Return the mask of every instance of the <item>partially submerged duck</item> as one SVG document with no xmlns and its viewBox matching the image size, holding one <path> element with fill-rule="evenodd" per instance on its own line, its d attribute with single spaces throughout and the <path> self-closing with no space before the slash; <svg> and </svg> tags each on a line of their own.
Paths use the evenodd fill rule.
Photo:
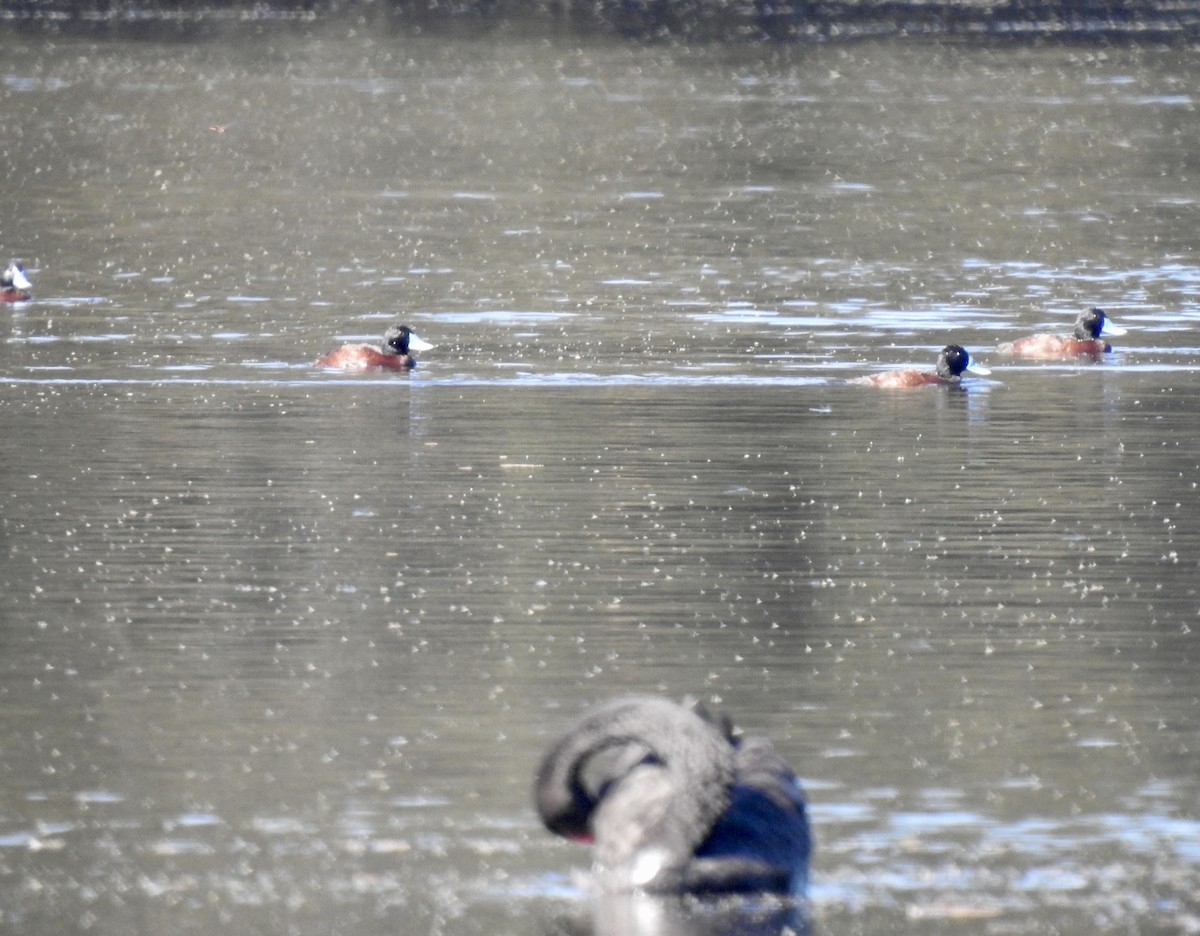
<svg viewBox="0 0 1200 936">
<path fill-rule="evenodd" d="M 958 385 L 963 374 L 984 375 L 990 374 L 990 370 L 974 362 L 966 350 L 958 345 L 948 345 L 938 355 L 935 371 L 912 369 L 894 370 L 852 379 L 849 383 L 894 389 L 904 389 L 935 385 Z"/>
<path fill-rule="evenodd" d="M 1127 333 L 1125 329 L 1108 320 L 1104 311 L 1096 306 L 1082 313 L 1076 319 L 1073 335 L 1037 334 L 1000 345 L 998 349 L 1001 353 L 1010 354 L 1016 357 L 1039 360 L 1061 360 L 1085 356 L 1098 357 L 1113 350 L 1111 345 L 1100 337 L 1102 332 L 1109 335 L 1121 335 Z"/>
<path fill-rule="evenodd" d="M 417 364 L 412 352 L 431 349 L 433 345 L 423 340 L 406 325 L 393 325 L 386 331 L 381 347 L 362 344 L 347 344 L 317 359 L 315 365 L 347 369 L 360 369 L 381 368 L 397 370 L 409 369 Z"/>
<path fill-rule="evenodd" d="M 32 285 L 25 273 L 23 266 L 14 259 L 0 276 L 0 301 L 9 302 L 28 301 L 31 297 L 31 291 Z"/>
<path fill-rule="evenodd" d="M 715 719 L 705 709 L 650 696 L 627 696 L 600 703 L 584 713 L 549 749 L 536 776 L 534 795 L 537 812 L 549 830 L 564 837 L 594 844 L 594 884 L 603 892 L 700 893 L 771 892 L 801 896 L 806 886 L 810 839 L 804 799 L 797 778 L 767 738 L 738 738 L 727 721 Z"/>
</svg>

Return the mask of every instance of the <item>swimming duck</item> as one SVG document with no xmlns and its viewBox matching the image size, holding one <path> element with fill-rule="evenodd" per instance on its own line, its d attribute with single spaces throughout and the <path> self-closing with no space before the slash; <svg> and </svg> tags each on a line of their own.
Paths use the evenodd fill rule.
<svg viewBox="0 0 1200 936">
<path fill-rule="evenodd" d="M 317 359 L 315 365 L 348 369 L 382 368 L 400 370 L 416 367 L 415 357 L 409 352 L 429 350 L 433 345 L 423 340 L 406 325 L 393 325 L 385 333 L 382 346 L 378 348 L 364 344 L 348 344 Z"/>
<path fill-rule="evenodd" d="M 0 277 L 0 301 L 7 302 L 15 302 L 26 301 L 30 299 L 32 285 L 26 276 L 23 266 L 14 259 Z"/>
<path fill-rule="evenodd" d="M 914 369 L 894 370 L 852 379 L 849 383 L 895 389 L 903 389 L 934 385 L 950 385 L 959 384 L 962 374 L 985 375 L 990 374 L 990 370 L 972 361 L 967 351 L 959 345 L 947 345 L 939 354 L 936 365 L 936 371 L 925 371 Z"/>
<path fill-rule="evenodd" d="M 1127 333 L 1125 329 L 1108 320 L 1102 309 L 1095 307 L 1081 313 L 1076 320 L 1073 335 L 1037 334 L 1000 345 L 998 351 L 1027 359 L 1054 360 L 1070 359 L 1081 356 L 1097 357 L 1112 351 L 1111 345 L 1100 337 L 1102 331 L 1110 335 L 1121 335 Z"/>
<path fill-rule="evenodd" d="M 680 704 L 653 696 L 626 696 L 603 702 L 586 711 L 548 750 L 536 775 L 534 797 L 539 816 L 550 831 L 573 840 L 594 843 L 594 881 L 602 892 L 707 893 L 762 892 L 802 895 L 806 884 L 810 837 L 803 795 L 795 775 L 767 738 L 738 738 L 727 720 L 714 718 L 701 706 Z"/>
</svg>

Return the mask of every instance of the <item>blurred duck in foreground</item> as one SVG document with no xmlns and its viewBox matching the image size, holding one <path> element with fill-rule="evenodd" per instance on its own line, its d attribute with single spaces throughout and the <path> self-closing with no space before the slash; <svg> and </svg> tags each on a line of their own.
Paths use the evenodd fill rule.
<svg viewBox="0 0 1200 936">
<path fill-rule="evenodd" d="M 315 365 L 353 370 L 380 368 L 396 370 L 405 370 L 416 366 L 416 360 L 412 352 L 431 349 L 433 345 L 423 340 L 406 325 L 393 325 L 386 331 L 381 347 L 362 344 L 348 344 L 317 359 Z"/>
<path fill-rule="evenodd" d="M 31 291 L 32 285 L 28 278 L 22 265 L 14 259 L 0 276 L 0 301 L 9 302 L 28 301 L 31 297 Z"/>
<path fill-rule="evenodd" d="M 984 376 L 992 373 L 989 369 L 972 361 L 967 351 L 959 345 L 948 345 L 938 355 L 935 371 L 911 369 L 894 370 L 852 379 L 848 383 L 894 389 L 906 389 L 934 385 L 958 385 L 963 374 Z"/>
<path fill-rule="evenodd" d="M 1112 351 L 1111 345 L 1100 337 L 1102 333 L 1115 336 L 1126 334 L 1126 330 L 1107 319 L 1104 311 L 1096 306 L 1082 313 L 1076 319 L 1073 335 L 1037 334 L 1000 345 L 997 351 L 1016 357 L 1041 360 L 1061 360 L 1084 356 L 1097 357 Z"/>
<path fill-rule="evenodd" d="M 594 844 L 594 886 L 602 893 L 774 893 L 802 897 L 806 886 L 810 839 L 804 799 L 796 777 L 768 739 L 737 736 L 728 720 L 715 718 L 702 707 L 649 696 L 624 696 L 601 703 L 584 712 L 548 750 L 537 773 L 533 795 L 538 813 L 549 830 L 563 837 Z"/>
</svg>

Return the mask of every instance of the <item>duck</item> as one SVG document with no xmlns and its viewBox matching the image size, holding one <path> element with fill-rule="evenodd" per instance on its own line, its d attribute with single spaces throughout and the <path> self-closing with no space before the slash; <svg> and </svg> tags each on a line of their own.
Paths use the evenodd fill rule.
<svg viewBox="0 0 1200 936">
<path fill-rule="evenodd" d="M 18 302 L 30 300 L 32 285 L 25 273 L 24 267 L 18 262 L 13 259 L 0 277 L 0 301 L 7 302 Z"/>
<path fill-rule="evenodd" d="M 601 702 L 584 711 L 546 751 L 536 775 L 533 801 L 545 828 L 561 837 L 594 845 L 593 883 L 600 893 L 710 894 L 775 893 L 800 897 L 806 889 L 811 840 L 804 796 L 796 776 L 768 739 L 738 735 L 727 718 L 717 718 L 695 702 L 678 703 L 658 696 L 629 695 Z"/>
<path fill-rule="evenodd" d="M 380 347 L 363 344 L 347 344 L 317 359 L 315 365 L 354 370 L 360 369 L 381 368 L 396 370 L 405 370 L 416 366 L 416 359 L 411 352 L 428 350 L 435 346 L 420 338 L 409 326 L 397 324 L 390 327 L 385 333 Z"/>
<path fill-rule="evenodd" d="M 935 372 L 912 369 L 893 370 L 852 379 L 848 383 L 894 389 L 904 389 L 935 385 L 958 385 L 962 376 L 965 372 L 974 375 L 985 376 L 991 373 L 989 369 L 973 361 L 967 351 L 960 345 L 952 344 L 944 347 L 938 355 Z"/>
<path fill-rule="evenodd" d="M 1112 351 L 1112 346 L 1100 336 L 1102 331 L 1106 334 L 1115 336 L 1126 334 L 1126 330 L 1107 319 L 1105 312 L 1096 306 L 1077 316 L 1072 335 L 1039 334 L 1025 337 L 999 346 L 998 351 L 1017 357 L 1040 360 L 1062 360 L 1084 356 L 1099 357 Z"/>
</svg>

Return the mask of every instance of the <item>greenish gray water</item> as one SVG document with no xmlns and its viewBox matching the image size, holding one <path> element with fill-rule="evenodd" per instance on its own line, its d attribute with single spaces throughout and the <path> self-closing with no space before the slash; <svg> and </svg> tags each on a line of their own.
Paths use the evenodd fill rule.
<svg viewBox="0 0 1200 936">
<path fill-rule="evenodd" d="M 811 908 L 814 931 L 1194 932 L 1197 907 L 1197 449 L 1196 65 L 1188 49 L 859 44 L 852 47 L 634 48 L 618 45 L 259 35 L 216 45 L 31 40 L 0 64 L 7 194 L 0 250 L 26 261 L 36 301 L 1 308 L 0 735 L 0 919 L 9 933 L 701 932 L 735 925 L 667 908 L 591 912 L 570 870 L 586 868 L 586 851 L 550 839 L 533 818 L 528 789 L 541 748 L 584 703 L 629 690 L 698 694 L 779 743 L 809 789 L 817 837 Z M 1004 339 L 1069 322 L 1094 303 L 1132 330 L 1102 362 L 1015 364 L 993 352 Z M 309 363 L 341 340 L 376 338 L 399 317 L 437 345 L 410 375 L 324 374 Z M 886 366 L 926 365 L 953 339 L 994 370 L 961 386 L 887 394 L 843 381 Z"/>
</svg>

